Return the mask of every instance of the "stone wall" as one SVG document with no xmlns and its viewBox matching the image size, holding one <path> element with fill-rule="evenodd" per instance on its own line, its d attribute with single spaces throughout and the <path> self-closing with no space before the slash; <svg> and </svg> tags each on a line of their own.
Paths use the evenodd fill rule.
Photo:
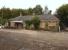
<svg viewBox="0 0 68 50">
<path fill-rule="evenodd" d="M 51 31 L 58 31 L 59 29 L 59 22 L 57 21 L 41 21 L 40 26 L 40 28 Z"/>
<path fill-rule="evenodd" d="M 15 23 L 14 22 L 10 22 L 10 27 L 15 27 Z"/>
</svg>

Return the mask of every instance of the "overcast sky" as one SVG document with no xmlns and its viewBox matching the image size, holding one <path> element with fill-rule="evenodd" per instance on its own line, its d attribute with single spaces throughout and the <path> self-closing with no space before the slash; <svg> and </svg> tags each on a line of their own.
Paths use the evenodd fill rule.
<svg viewBox="0 0 68 50">
<path fill-rule="evenodd" d="M 40 4 L 44 9 L 45 6 L 49 6 L 47 7 L 54 12 L 58 7 L 64 4 L 67 4 L 68 2 L 68 0 L 0 0 L 0 8 L 2 8 L 4 6 L 10 8 L 20 8 L 25 9 L 26 7 L 26 9 L 30 7 L 32 7 L 32 8 L 36 6 L 38 4 Z"/>
</svg>

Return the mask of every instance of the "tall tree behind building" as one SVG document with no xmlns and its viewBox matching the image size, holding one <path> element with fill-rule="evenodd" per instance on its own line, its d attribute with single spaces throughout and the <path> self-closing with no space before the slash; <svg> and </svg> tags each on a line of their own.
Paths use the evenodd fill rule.
<svg viewBox="0 0 68 50">
<path fill-rule="evenodd" d="M 65 4 L 63 5 L 57 9 L 57 15 L 60 21 L 61 30 L 62 29 L 66 27 L 68 27 L 68 4 Z"/>
<path fill-rule="evenodd" d="M 39 5 L 35 5 L 37 6 L 34 8 L 33 7 L 33 12 L 37 15 L 41 15 L 42 13 L 43 8 Z"/>
</svg>

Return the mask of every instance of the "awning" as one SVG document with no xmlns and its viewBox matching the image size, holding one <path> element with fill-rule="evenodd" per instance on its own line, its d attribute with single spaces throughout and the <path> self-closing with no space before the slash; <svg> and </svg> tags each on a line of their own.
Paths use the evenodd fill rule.
<svg viewBox="0 0 68 50">
<path fill-rule="evenodd" d="M 23 21 L 9 21 L 12 22 L 23 23 Z"/>
</svg>

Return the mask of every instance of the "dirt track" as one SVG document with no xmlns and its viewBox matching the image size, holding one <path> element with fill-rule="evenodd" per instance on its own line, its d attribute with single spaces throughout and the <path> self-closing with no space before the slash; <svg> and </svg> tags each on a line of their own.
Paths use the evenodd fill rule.
<svg viewBox="0 0 68 50">
<path fill-rule="evenodd" d="M 68 50 L 68 33 L 67 35 L 68 32 L 52 32 L 40 31 L 36 31 L 22 30 L 7 30 L 3 29 L 5 30 L 0 30 L 0 50 Z"/>
</svg>

